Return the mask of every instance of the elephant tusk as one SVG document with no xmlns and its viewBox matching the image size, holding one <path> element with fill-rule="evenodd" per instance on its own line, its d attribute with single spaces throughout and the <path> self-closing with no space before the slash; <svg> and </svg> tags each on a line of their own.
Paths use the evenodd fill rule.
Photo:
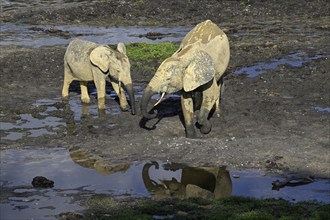
<svg viewBox="0 0 330 220">
<path fill-rule="evenodd" d="M 158 179 L 160 183 L 160 185 L 161 185 L 166 189 L 168 189 L 168 187 L 163 180 L 159 179 Z"/>
<path fill-rule="evenodd" d="M 162 100 L 165 95 L 165 92 L 163 92 L 160 98 L 154 105 L 154 107 L 158 105 Z"/>
<path fill-rule="evenodd" d="M 121 93 L 121 81 L 118 82 L 119 88 L 119 94 L 118 94 L 120 97 Z"/>
</svg>

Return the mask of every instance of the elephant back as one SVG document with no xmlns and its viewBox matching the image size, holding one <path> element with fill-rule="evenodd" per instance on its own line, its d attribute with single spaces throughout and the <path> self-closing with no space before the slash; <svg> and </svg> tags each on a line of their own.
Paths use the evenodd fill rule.
<svg viewBox="0 0 330 220">
<path fill-rule="evenodd" d="M 198 43 L 204 44 L 208 44 L 211 41 L 216 37 L 225 35 L 225 33 L 215 24 L 210 20 L 206 20 L 206 21 L 200 23 L 193 28 L 184 38 L 181 43 L 180 48 L 186 47 L 188 45 Z"/>
<path fill-rule="evenodd" d="M 189 32 L 184 38 L 181 43 L 179 49 L 172 55 L 175 57 L 185 57 L 186 55 L 190 56 L 192 54 L 196 51 L 204 51 L 210 55 L 215 65 L 216 74 L 215 75 L 216 81 L 219 81 L 226 69 L 229 63 L 230 53 L 229 41 L 225 33 L 215 24 L 211 20 L 207 20 L 200 23 Z"/>
</svg>

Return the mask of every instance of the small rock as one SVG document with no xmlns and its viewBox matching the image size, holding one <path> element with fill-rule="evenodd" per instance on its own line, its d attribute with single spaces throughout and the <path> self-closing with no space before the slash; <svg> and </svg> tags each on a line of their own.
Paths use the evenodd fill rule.
<svg viewBox="0 0 330 220">
<path fill-rule="evenodd" d="M 50 188 L 54 187 L 54 181 L 50 180 L 45 177 L 41 176 L 36 176 L 35 178 L 34 176 L 32 183 L 33 187 Z"/>
</svg>

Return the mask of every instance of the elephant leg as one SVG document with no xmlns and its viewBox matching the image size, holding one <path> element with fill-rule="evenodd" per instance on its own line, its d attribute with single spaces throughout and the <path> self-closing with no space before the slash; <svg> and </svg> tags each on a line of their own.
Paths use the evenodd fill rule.
<svg viewBox="0 0 330 220">
<path fill-rule="evenodd" d="M 89 111 L 90 105 L 88 105 L 84 103 L 82 103 L 82 115 L 84 116 L 88 116 L 89 115 Z"/>
<path fill-rule="evenodd" d="M 198 122 L 201 126 L 201 133 L 206 134 L 210 132 L 212 127 L 212 126 L 209 120 L 208 119 L 209 114 L 219 97 L 220 94 L 218 90 L 218 86 L 214 78 L 212 85 L 210 87 L 203 91 L 203 96 L 202 105 L 199 114 L 198 118 Z"/>
<path fill-rule="evenodd" d="M 195 92 L 194 108 L 195 111 L 199 111 L 200 107 L 201 109 L 202 99 L 202 93 L 198 91 Z"/>
<path fill-rule="evenodd" d="M 182 111 L 183 111 L 185 125 L 186 137 L 189 138 L 196 138 L 196 133 L 193 121 L 194 121 L 193 118 L 194 111 L 193 110 L 193 103 L 192 94 L 191 92 L 185 93 L 187 92 L 183 92 L 181 98 Z"/>
<path fill-rule="evenodd" d="M 64 66 L 64 80 L 62 92 L 62 96 L 63 98 L 67 98 L 69 94 L 69 88 L 71 83 L 74 79 L 74 77 L 73 77 L 70 69 L 67 63 L 65 61 Z"/>
<path fill-rule="evenodd" d="M 88 83 L 84 81 L 80 81 L 81 97 L 81 101 L 84 103 L 90 103 L 90 98 L 88 94 L 87 83 L 88 85 Z"/>
<path fill-rule="evenodd" d="M 224 88 L 223 82 L 221 81 L 218 86 L 219 97 L 216 101 L 215 108 L 215 113 L 217 117 L 220 117 L 220 106 L 221 96 L 223 92 Z"/>
<path fill-rule="evenodd" d="M 118 95 L 120 104 L 120 107 L 122 111 L 128 111 L 128 106 L 129 106 L 127 101 L 124 89 L 121 87 L 119 87 L 119 84 L 115 82 L 113 82 L 111 81 L 112 86 L 115 91 Z"/>
<path fill-rule="evenodd" d="M 100 70 L 96 69 L 92 69 L 94 81 L 97 91 L 98 104 L 98 108 L 101 109 L 105 109 L 105 94 L 106 84 L 105 77 L 106 77 Z"/>
</svg>

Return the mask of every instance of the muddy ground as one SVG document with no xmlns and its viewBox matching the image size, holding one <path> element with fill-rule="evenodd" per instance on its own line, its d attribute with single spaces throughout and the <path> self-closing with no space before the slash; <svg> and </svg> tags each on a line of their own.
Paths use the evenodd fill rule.
<svg viewBox="0 0 330 220">
<path fill-rule="evenodd" d="M 55 134 L 36 137 L 25 136 L 14 141 L 4 139 L 7 131 L 1 130 L 1 149 L 31 147 L 31 148 L 50 147 L 80 148 L 115 163 L 145 160 L 159 160 L 185 163 L 195 166 L 208 165 L 212 166 L 227 165 L 229 169 L 257 169 L 263 172 L 288 173 L 304 173 L 318 177 L 330 178 L 329 159 L 329 150 L 330 112 L 318 111 L 313 107 L 330 108 L 329 90 L 330 86 L 329 62 L 330 50 L 330 7 L 328 1 L 283 1 L 230 1 L 202 0 L 179 1 L 173 0 L 163 1 L 159 0 L 123 1 L 99 1 L 88 4 L 74 4 L 64 7 L 35 6 L 30 8 L 4 11 L 1 15 L 2 22 L 33 24 L 63 24 L 109 26 L 115 25 L 164 26 L 192 26 L 206 19 L 211 19 L 227 32 L 231 46 L 231 56 L 230 65 L 225 78 L 225 90 L 221 104 L 222 112 L 220 118 L 212 117 L 213 130 L 207 135 L 199 135 L 198 139 L 185 139 L 179 100 L 169 98 L 159 106 L 159 112 L 166 111 L 159 120 L 155 119 L 145 123 L 149 129 L 141 128 L 143 124 L 139 110 L 135 116 L 127 112 L 115 115 L 107 114 L 101 117 L 84 117 L 80 120 L 74 120 L 72 111 L 68 105 L 59 101 L 54 104 L 55 110 L 49 112 L 49 116 L 62 118 L 66 124 L 58 129 Z M 1 105 L 0 110 L 1 122 L 14 122 L 19 120 L 21 114 L 31 114 L 36 118 L 44 118 L 42 114 L 47 106 L 33 105 L 37 100 L 60 98 L 63 79 L 63 58 L 66 45 L 48 47 L 32 48 L 13 46 L 0 46 L 1 84 Z M 297 53 L 305 57 L 323 56 L 305 63 L 299 67 L 284 65 L 268 70 L 263 74 L 250 79 L 246 74 L 238 75 L 234 71 L 244 66 L 251 66 L 260 61 L 265 62 Z M 137 69 L 132 69 L 132 76 L 135 84 L 145 85 L 154 73 L 141 74 Z M 71 97 L 78 99 L 78 87 L 73 85 L 71 89 Z M 114 99 L 107 97 L 107 105 L 116 104 Z M 95 97 L 90 105 L 96 105 Z M 136 101 L 139 107 L 139 96 Z"/>
</svg>

